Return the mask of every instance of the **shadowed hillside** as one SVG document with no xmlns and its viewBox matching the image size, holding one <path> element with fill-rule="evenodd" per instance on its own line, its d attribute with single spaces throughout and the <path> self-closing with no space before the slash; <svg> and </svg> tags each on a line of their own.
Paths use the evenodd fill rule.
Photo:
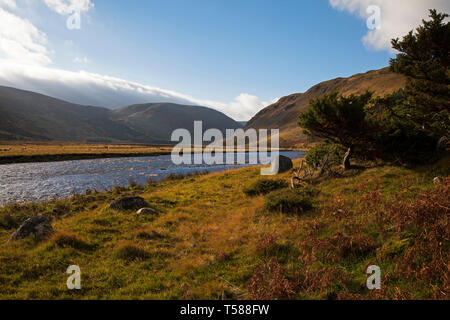
<svg viewBox="0 0 450 320">
<path fill-rule="evenodd" d="M 26 140 L 49 141 L 53 140 L 64 141 L 81 141 L 86 142 L 103 141 L 107 142 L 118 141 L 144 141 L 143 136 L 129 128 L 121 122 L 110 119 L 110 110 L 98 107 L 83 106 L 56 99 L 32 92 L 6 87 L 0 87 L 0 136 L 0 140 Z"/>
<path fill-rule="evenodd" d="M 314 86 L 305 93 L 299 93 L 290 95 L 282 98 L 278 101 L 262 110 L 257 114 L 247 123 L 246 128 L 265 129 L 280 129 L 280 144 L 283 146 L 292 146 L 300 143 L 306 138 L 302 133 L 302 129 L 298 127 L 297 121 L 299 113 L 305 111 L 309 104 L 310 100 L 335 92 L 338 92 L 345 95 L 356 94 L 360 94 L 368 90 L 373 91 L 376 96 L 391 93 L 404 86 L 405 80 L 402 76 L 390 72 L 387 68 L 371 71 L 363 74 L 357 74 L 348 78 L 338 78 L 320 83 Z"/>
<path fill-rule="evenodd" d="M 114 111 L 100 107 L 84 106 L 68 102 L 32 92 L 13 88 L 0 86 L 0 141 L 28 140 L 37 141 L 96 142 L 123 143 L 170 143 L 170 133 L 177 128 L 185 128 L 191 130 L 194 120 L 203 120 L 204 129 L 213 128 L 225 129 L 242 127 L 236 122 L 218 111 L 204 107 L 188 106 L 164 103 L 130 106 Z"/>
<path fill-rule="evenodd" d="M 152 103 L 148 104 L 142 104 L 129 106 L 113 111 L 113 115 L 114 119 L 125 122 L 131 128 L 147 136 L 151 136 L 164 141 L 169 141 L 172 133 L 174 129 L 181 128 L 187 129 L 193 134 L 194 121 L 199 120 L 203 120 L 203 129 L 216 128 L 223 132 L 227 129 L 232 129 L 241 128 L 241 125 L 227 116 L 211 108 L 195 106 L 187 106 L 168 103 Z"/>
</svg>

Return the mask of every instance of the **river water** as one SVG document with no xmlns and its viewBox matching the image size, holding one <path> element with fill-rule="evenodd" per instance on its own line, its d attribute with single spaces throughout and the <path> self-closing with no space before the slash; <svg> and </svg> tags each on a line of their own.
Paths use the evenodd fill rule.
<svg viewBox="0 0 450 320">
<path fill-rule="evenodd" d="M 250 165 L 246 164 L 222 165 L 209 165 L 205 164 L 197 165 L 173 165 L 170 155 L 150 157 L 135 157 L 100 159 L 39 163 L 31 163 L 0 165 L 0 206 L 12 203 L 41 202 L 57 198 L 65 198 L 77 193 L 84 193 L 87 189 L 102 191 L 110 189 L 115 186 L 128 186 L 132 180 L 139 184 L 145 184 L 150 178 L 156 181 L 160 181 L 170 174 L 186 174 L 198 171 L 216 172 Z M 279 153 L 293 159 L 303 157 L 305 152 L 288 151 Z M 248 160 L 249 153 L 245 153 Z"/>
</svg>

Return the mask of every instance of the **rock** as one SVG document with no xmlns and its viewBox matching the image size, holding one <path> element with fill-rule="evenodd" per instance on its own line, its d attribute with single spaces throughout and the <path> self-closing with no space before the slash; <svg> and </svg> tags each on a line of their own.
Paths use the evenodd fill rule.
<svg viewBox="0 0 450 320">
<path fill-rule="evenodd" d="M 435 177 L 433 180 L 433 183 L 436 184 L 440 184 L 441 183 L 441 179 L 439 177 Z"/>
<path fill-rule="evenodd" d="M 36 238 L 44 237 L 49 235 L 53 233 L 53 230 L 50 219 L 44 216 L 34 216 L 27 219 L 12 235 L 9 240 L 12 241 L 23 239 L 32 235 Z"/>
<path fill-rule="evenodd" d="M 135 210 L 141 208 L 148 207 L 148 204 L 143 198 L 139 197 L 124 197 L 119 199 L 115 200 L 110 204 L 110 208 L 116 210 Z"/>
<path fill-rule="evenodd" d="M 137 211 L 137 214 L 150 215 L 158 214 L 157 213 L 157 211 L 155 209 L 147 207 L 143 208 L 142 208 Z"/>
<path fill-rule="evenodd" d="M 278 161 L 279 168 L 278 166 L 278 172 L 272 172 L 275 173 L 282 173 L 290 170 L 293 168 L 293 164 L 292 160 L 288 157 L 282 155 L 278 155 L 275 159 L 272 165 L 272 171 L 274 171 L 274 163 L 275 165 Z"/>
</svg>

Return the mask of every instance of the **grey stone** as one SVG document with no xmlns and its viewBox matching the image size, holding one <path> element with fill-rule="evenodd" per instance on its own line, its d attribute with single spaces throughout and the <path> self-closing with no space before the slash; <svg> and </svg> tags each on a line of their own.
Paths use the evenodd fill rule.
<svg viewBox="0 0 450 320">
<path fill-rule="evenodd" d="M 293 164 L 292 160 L 288 157 L 281 155 L 280 155 L 274 160 L 279 162 L 279 168 L 278 173 L 282 173 L 290 170 L 293 168 Z"/>
<path fill-rule="evenodd" d="M 23 239 L 30 236 L 34 236 L 36 238 L 44 237 L 49 235 L 53 233 L 53 230 L 50 219 L 44 216 L 34 216 L 27 219 L 12 235 L 9 240 L 12 241 Z"/>
<path fill-rule="evenodd" d="M 139 197 L 122 197 L 124 198 L 117 199 L 113 201 L 110 205 L 110 208 L 116 210 L 136 210 L 140 208 L 147 207 L 148 207 L 148 204 L 143 198 Z"/>
</svg>

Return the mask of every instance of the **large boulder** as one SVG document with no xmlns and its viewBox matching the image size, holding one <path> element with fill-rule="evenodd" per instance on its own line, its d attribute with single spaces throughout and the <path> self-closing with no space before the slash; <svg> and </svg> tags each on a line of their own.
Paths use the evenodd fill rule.
<svg viewBox="0 0 450 320">
<path fill-rule="evenodd" d="M 273 172 L 276 173 L 282 173 L 290 170 L 293 168 L 293 164 L 292 160 L 288 157 L 281 155 L 277 155 L 279 156 L 275 157 L 272 167 L 274 170 L 274 165 L 278 162 L 279 167 L 278 168 L 278 172 Z"/>
<path fill-rule="evenodd" d="M 39 238 L 47 236 L 53 233 L 53 229 L 49 218 L 44 216 L 33 216 L 28 219 L 14 232 L 10 238 L 10 241 L 20 240 L 26 238 L 30 236 L 34 236 L 35 238 Z"/>
<path fill-rule="evenodd" d="M 110 208 L 116 210 L 135 210 L 149 206 L 148 204 L 143 198 L 139 197 L 122 197 L 124 198 L 117 199 L 113 201 L 110 205 Z"/>
</svg>

